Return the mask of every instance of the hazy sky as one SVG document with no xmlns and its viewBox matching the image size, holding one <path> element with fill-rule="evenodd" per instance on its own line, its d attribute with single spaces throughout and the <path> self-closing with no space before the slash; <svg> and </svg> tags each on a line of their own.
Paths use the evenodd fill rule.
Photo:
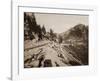
<svg viewBox="0 0 100 81">
<path fill-rule="evenodd" d="M 37 23 L 38 24 L 42 26 L 44 25 L 47 31 L 51 30 L 50 29 L 50 28 L 54 30 L 54 32 L 58 33 L 62 33 L 62 32 L 66 31 L 72 27 L 78 24 L 83 24 L 88 25 L 88 16 L 80 15 L 66 15 L 62 14 L 64 15 L 58 14 L 45 14 L 35 13 L 35 15 Z"/>
</svg>

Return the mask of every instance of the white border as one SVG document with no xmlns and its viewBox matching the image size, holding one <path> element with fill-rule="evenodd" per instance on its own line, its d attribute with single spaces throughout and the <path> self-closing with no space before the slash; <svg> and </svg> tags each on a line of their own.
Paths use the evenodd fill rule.
<svg viewBox="0 0 100 81">
<path fill-rule="evenodd" d="M 66 76 L 64 77 L 71 76 L 78 76 L 83 75 L 94 74 L 96 70 L 96 47 L 95 43 L 96 31 L 96 19 L 95 14 L 96 16 L 96 12 L 95 8 L 75 6 L 68 5 L 64 7 L 62 7 L 66 4 L 49 4 L 42 4 L 34 2 L 27 3 L 25 2 L 13 2 L 12 15 L 12 78 L 13 80 L 22 79 L 29 79 L 46 78 L 57 77 Z M 30 12 L 34 12 L 49 13 L 53 13 L 70 14 L 74 14 L 89 15 L 89 51 L 89 66 L 85 66 L 69 67 L 61 67 L 45 68 L 39 68 L 27 69 L 23 69 L 23 48 L 23 26 L 23 12 L 26 12 L 24 11 Z"/>
</svg>

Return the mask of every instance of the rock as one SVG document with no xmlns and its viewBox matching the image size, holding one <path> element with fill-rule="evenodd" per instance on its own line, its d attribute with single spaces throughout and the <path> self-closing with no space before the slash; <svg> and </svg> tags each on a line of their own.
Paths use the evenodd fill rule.
<svg viewBox="0 0 100 81">
<path fill-rule="evenodd" d="M 46 59 L 44 62 L 44 67 L 52 67 L 52 64 L 50 59 Z"/>
<path fill-rule="evenodd" d="M 32 63 L 31 61 L 30 66 L 34 67 L 38 67 L 39 65 L 39 60 L 32 60 Z"/>
</svg>

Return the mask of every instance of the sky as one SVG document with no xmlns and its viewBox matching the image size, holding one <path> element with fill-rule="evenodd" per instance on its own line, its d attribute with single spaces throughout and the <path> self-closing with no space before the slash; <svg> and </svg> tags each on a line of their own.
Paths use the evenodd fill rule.
<svg viewBox="0 0 100 81">
<path fill-rule="evenodd" d="M 35 16 L 37 24 L 41 25 L 42 27 L 44 25 L 46 29 L 47 32 L 48 30 L 49 32 L 50 28 L 54 30 L 53 31 L 56 33 L 61 33 L 66 31 L 72 27 L 73 27 L 78 24 L 83 24 L 88 25 L 88 20 L 89 16 L 83 15 L 72 15 L 64 14 L 66 15 L 62 14 L 48 14 L 44 13 L 46 14 L 40 13 L 35 13 Z"/>
</svg>

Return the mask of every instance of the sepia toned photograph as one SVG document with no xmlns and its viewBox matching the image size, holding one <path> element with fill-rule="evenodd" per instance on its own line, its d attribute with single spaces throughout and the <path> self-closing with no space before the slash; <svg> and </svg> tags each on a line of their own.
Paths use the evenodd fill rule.
<svg viewBox="0 0 100 81">
<path fill-rule="evenodd" d="M 89 30 L 89 15 L 72 14 L 68 14 L 50 13 L 46 13 L 28 12 L 24 12 L 23 16 L 24 16 L 24 37 L 24 68 L 37 68 L 54 67 L 61 67 L 78 66 L 82 66 L 89 65 L 89 48 L 88 46 L 89 42 L 88 38 Z"/>
</svg>

